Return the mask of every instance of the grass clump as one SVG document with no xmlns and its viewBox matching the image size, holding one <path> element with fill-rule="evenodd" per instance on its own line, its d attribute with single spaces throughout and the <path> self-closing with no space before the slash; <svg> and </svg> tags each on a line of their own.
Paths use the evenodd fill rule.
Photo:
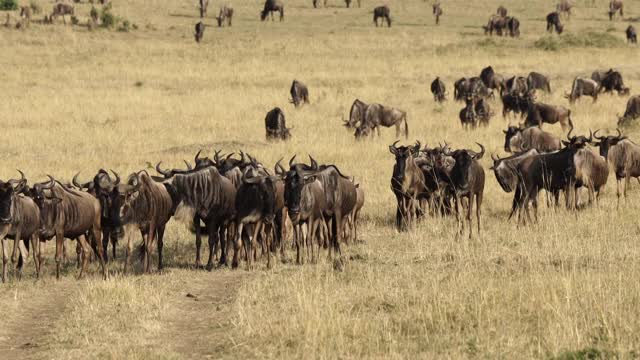
<svg viewBox="0 0 640 360">
<path fill-rule="evenodd" d="M 568 48 L 580 47 L 587 48 L 609 48 L 618 47 L 623 45 L 623 41 L 614 35 L 606 32 L 605 33 L 597 32 L 588 32 L 581 34 L 564 34 L 560 36 L 556 36 L 552 35 L 543 37 L 535 41 L 534 46 L 535 48 L 547 51 L 557 51 Z"/>
</svg>

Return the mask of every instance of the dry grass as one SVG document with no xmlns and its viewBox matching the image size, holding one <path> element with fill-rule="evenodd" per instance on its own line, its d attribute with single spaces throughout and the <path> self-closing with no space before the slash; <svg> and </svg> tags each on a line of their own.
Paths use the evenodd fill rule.
<svg viewBox="0 0 640 360">
<path fill-rule="evenodd" d="M 434 27 L 430 3 L 421 1 L 390 2 L 394 24 L 390 29 L 373 28 L 370 11 L 375 4 L 365 0 L 363 9 L 345 9 L 339 0 L 331 0 L 329 9 L 311 9 L 311 1 L 288 1 L 284 23 L 258 21 L 259 0 L 235 4 L 234 27 L 218 29 L 210 17 L 203 44 L 195 45 L 192 34 L 197 12 L 193 2 L 114 0 L 113 12 L 140 27 L 128 33 L 34 24 L 26 31 L 0 29 L 1 118 L 4 122 L 0 177 L 15 177 L 15 167 L 24 170 L 32 181 L 44 180 L 46 174 L 69 180 L 78 170 L 87 178 L 102 166 L 125 174 L 159 160 L 178 167 L 199 149 L 235 151 L 242 148 L 270 165 L 283 156 L 312 154 L 320 161 L 336 163 L 345 173 L 355 176 L 367 192 L 361 244 L 346 247 L 347 270 L 337 274 L 328 262 L 307 266 L 279 265 L 272 271 L 257 270 L 247 277 L 229 317 L 235 323 L 221 341 L 218 356 L 350 358 L 363 357 L 441 357 L 532 358 L 580 355 L 572 351 L 596 351 L 602 356 L 634 357 L 639 345 L 638 286 L 638 187 L 635 182 L 628 201 L 617 212 L 613 178 L 597 206 L 577 213 L 543 210 L 540 224 L 524 229 L 506 222 L 511 197 L 501 190 L 487 169 L 482 237 L 455 239 L 453 219 L 428 219 L 413 232 L 398 234 L 391 228 L 395 201 L 388 187 L 393 159 L 386 148 L 394 139 L 392 129 L 377 138 L 357 144 L 340 124 L 354 98 L 391 105 L 408 110 L 411 139 L 430 144 L 446 141 L 457 147 L 472 147 L 477 140 L 489 150 L 482 162 L 488 170 L 490 152 L 501 153 L 506 122 L 497 116 L 488 127 L 465 133 L 458 123 L 459 104 L 435 105 L 427 88 L 436 75 L 444 79 L 451 94 L 455 78 L 474 75 L 489 63 L 501 73 L 516 74 L 538 71 L 551 76 L 553 94 L 541 97 L 543 101 L 568 106 L 562 96 L 575 76 L 610 67 L 620 68 L 632 90 L 640 88 L 636 48 L 622 44 L 626 22 L 608 23 L 604 5 L 580 0 L 574 17 L 564 25 L 568 35 L 581 41 L 559 41 L 550 52 L 535 46 L 546 41 L 544 17 L 553 5 L 541 0 L 509 2 L 509 11 L 521 20 L 522 39 L 484 38 L 479 28 L 500 2 L 445 1 L 441 27 Z M 53 330 L 44 349 L 62 358 L 183 357 L 168 341 L 198 341 L 171 336 L 164 327 L 167 289 L 188 289 L 194 271 L 171 270 L 159 276 L 119 277 L 103 282 L 96 275 L 72 290 L 63 306 L 49 318 Z M 615 112 L 622 112 L 627 98 L 604 96 L 594 105 L 588 99 L 571 108 L 577 132 L 615 127 Z M 165 251 L 169 268 L 186 268 L 193 263 L 193 240 L 183 225 L 172 222 L 167 230 Z M 262 118 L 274 105 L 283 108 L 293 129 L 293 140 L 285 144 L 266 144 Z M 5 285 L 0 294 L 0 309 L 15 309 L 14 291 L 38 296 L 38 288 L 55 291 L 55 281 L 33 282 L 30 263 L 26 280 Z M 309 85 L 312 104 L 296 111 L 287 101 L 289 85 L 295 77 Z M 76 6 L 81 23 L 87 22 L 90 5 Z M 619 39 L 611 47 L 600 45 L 612 36 Z M 123 264 L 110 264 L 111 273 L 118 273 Z M 69 279 L 76 273 L 72 264 L 65 270 Z M 54 249 L 48 244 L 49 272 Z M 635 127 L 627 133 L 638 140 Z M 633 4 L 624 10 L 635 16 Z"/>
</svg>

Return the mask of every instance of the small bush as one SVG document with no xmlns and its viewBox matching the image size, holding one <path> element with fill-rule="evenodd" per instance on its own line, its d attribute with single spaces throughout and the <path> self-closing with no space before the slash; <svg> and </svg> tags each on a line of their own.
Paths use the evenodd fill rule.
<svg viewBox="0 0 640 360">
<path fill-rule="evenodd" d="M 18 1 L 16 0 L 0 0 L 0 10 L 7 11 L 13 10 L 17 10 L 18 8 Z"/>
<path fill-rule="evenodd" d="M 583 34 L 563 34 L 559 36 L 553 35 L 543 37 L 535 41 L 534 46 L 535 48 L 547 51 L 557 51 L 562 49 L 574 47 L 597 48 L 611 48 L 625 45 L 622 39 L 609 33 L 592 32 L 588 32 Z"/>
<path fill-rule="evenodd" d="M 71 18 L 71 22 L 73 25 L 77 25 L 79 24 L 79 20 L 76 16 L 72 15 Z"/>
<path fill-rule="evenodd" d="M 117 30 L 121 32 L 129 32 L 131 28 L 131 25 L 129 21 L 128 20 L 124 20 L 120 25 Z"/>
<path fill-rule="evenodd" d="M 99 17 L 99 15 L 98 11 L 93 5 L 90 11 L 90 17 L 92 20 L 97 21 Z"/>
<path fill-rule="evenodd" d="M 103 27 L 109 28 L 113 28 L 116 25 L 117 21 L 116 17 L 110 11 L 105 8 L 100 16 L 100 20 Z"/>
</svg>

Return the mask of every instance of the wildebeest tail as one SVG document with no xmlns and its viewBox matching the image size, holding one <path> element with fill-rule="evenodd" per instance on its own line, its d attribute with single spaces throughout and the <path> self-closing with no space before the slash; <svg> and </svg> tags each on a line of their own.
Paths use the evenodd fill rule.
<svg viewBox="0 0 640 360">
<path fill-rule="evenodd" d="M 406 112 L 403 117 L 404 118 L 405 130 L 405 138 L 408 139 L 409 133 L 408 122 Z"/>
<path fill-rule="evenodd" d="M 571 119 L 571 110 L 568 110 L 568 122 L 570 126 L 571 130 L 572 128 L 573 130 L 574 126 Z"/>
</svg>

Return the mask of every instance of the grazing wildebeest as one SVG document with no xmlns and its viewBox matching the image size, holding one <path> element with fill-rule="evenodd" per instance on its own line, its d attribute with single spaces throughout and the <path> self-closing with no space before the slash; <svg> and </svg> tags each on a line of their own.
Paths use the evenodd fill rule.
<svg viewBox="0 0 640 360">
<path fill-rule="evenodd" d="M 621 192 L 620 188 L 623 177 L 625 181 L 623 193 L 626 198 L 627 193 L 627 189 L 630 183 L 630 178 L 640 178 L 640 146 L 630 140 L 617 129 L 617 136 L 597 136 L 598 130 L 594 134 L 594 138 L 598 140 L 594 145 L 599 147 L 599 154 L 604 157 L 611 167 L 615 174 L 617 183 L 617 190 L 618 206 L 620 200 Z"/>
<path fill-rule="evenodd" d="M 635 27 L 633 25 L 629 25 L 625 31 L 626 37 L 628 43 L 632 43 L 636 44 L 637 42 L 637 35 Z"/>
<path fill-rule="evenodd" d="M 404 122 L 404 128 L 405 138 L 408 138 L 409 131 L 408 126 L 407 113 L 402 110 L 375 103 L 367 105 L 362 122 L 355 134 L 356 138 L 366 137 L 375 129 L 380 137 L 380 126 L 388 127 L 395 126 L 396 130 L 396 137 L 400 136 L 402 123 Z"/>
<path fill-rule="evenodd" d="M 297 80 L 293 80 L 290 90 L 290 94 L 292 98 L 290 101 L 296 107 L 304 103 L 309 103 L 309 96 L 307 86 L 301 82 Z"/>
<path fill-rule="evenodd" d="M 222 27 L 224 23 L 224 20 L 228 20 L 227 21 L 228 26 L 232 26 L 232 20 L 234 12 L 234 8 L 229 5 L 224 5 L 220 7 L 219 15 L 216 18 L 219 27 Z"/>
<path fill-rule="evenodd" d="M 512 208 L 508 220 L 510 220 L 517 210 L 522 198 L 522 188 L 519 186 L 522 176 L 519 171 L 519 164 L 526 159 L 539 154 L 538 150 L 532 149 L 525 152 L 519 152 L 506 158 L 494 157 L 493 153 L 491 157 L 493 164 L 490 169 L 494 171 L 495 176 L 502 189 L 507 193 L 510 193 L 515 190 L 514 198 L 512 202 Z"/>
<path fill-rule="evenodd" d="M 271 18 L 273 22 L 273 12 L 280 12 L 280 21 L 283 21 L 284 17 L 284 4 L 282 0 L 266 0 L 262 11 L 260 17 L 262 21 L 266 20 L 267 16 L 271 13 Z"/>
<path fill-rule="evenodd" d="M 199 8 L 200 18 L 204 18 L 205 17 L 207 13 L 207 9 L 209 4 L 209 0 L 199 0 L 199 4 L 198 2 Z"/>
<path fill-rule="evenodd" d="M 436 78 L 431 84 L 430 88 L 436 102 L 444 102 L 446 99 L 446 88 L 444 82 L 438 77 L 436 77 Z"/>
<path fill-rule="evenodd" d="M 547 27 L 546 28 L 548 32 L 553 32 L 554 28 L 557 34 L 561 34 L 562 33 L 564 28 L 562 24 L 561 25 L 560 17 L 558 12 L 552 12 L 547 15 L 546 19 L 547 23 Z"/>
<path fill-rule="evenodd" d="M 505 135 L 505 143 L 504 148 L 505 152 L 516 153 L 529 150 L 534 149 L 541 153 L 555 151 L 561 149 L 561 141 L 553 134 L 546 132 L 535 126 L 526 128 L 522 128 L 510 126 L 506 131 L 503 131 Z"/>
<path fill-rule="evenodd" d="M 390 11 L 389 7 L 386 5 L 382 6 L 380 6 L 375 8 L 373 12 L 373 20 L 377 28 L 378 26 L 378 18 L 381 18 L 387 22 L 389 28 L 391 26 L 391 22 Z"/>
<path fill-rule="evenodd" d="M 500 5 L 497 9 L 496 14 L 502 17 L 506 17 L 508 13 L 508 10 L 502 5 Z"/>
<path fill-rule="evenodd" d="M 66 22 L 65 15 L 70 15 L 70 16 L 74 15 L 74 9 L 73 5 L 64 3 L 58 3 L 53 6 L 53 8 L 52 12 L 49 18 L 51 23 L 59 16 L 62 16 L 64 24 L 66 25 Z"/>
<path fill-rule="evenodd" d="M 534 72 L 530 72 L 527 78 L 527 88 L 530 90 L 541 90 L 546 92 L 551 93 L 551 89 L 549 79 L 544 75 L 540 73 Z"/>
<path fill-rule="evenodd" d="M 557 4 L 556 9 L 559 14 L 565 13 L 569 18 L 571 14 L 571 10 L 573 6 L 568 0 L 562 0 Z"/>
<path fill-rule="evenodd" d="M 571 118 L 571 110 L 561 106 L 550 105 L 542 103 L 536 103 L 532 101 L 528 105 L 527 116 L 525 120 L 525 124 L 527 127 L 532 126 L 542 127 L 542 123 L 554 124 L 559 122 L 564 132 L 567 128 L 570 130 L 574 128 Z"/>
<path fill-rule="evenodd" d="M 195 31 L 194 33 L 195 41 L 198 43 L 202 40 L 205 28 L 205 26 L 203 22 L 198 22 L 195 26 Z"/>
<path fill-rule="evenodd" d="M 569 103 L 573 103 L 582 96 L 588 96 L 592 97 L 594 103 L 597 100 L 598 94 L 600 91 L 600 87 L 598 83 L 594 80 L 585 78 L 578 77 L 573 80 L 572 89 L 570 94 L 565 94 L 565 98 L 569 99 Z"/>
<path fill-rule="evenodd" d="M 504 80 L 503 76 L 494 72 L 492 66 L 488 66 L 482 70 L 480 74 L 480 78 L 484 84 L 488 89 L 493 89 L 498 90 L 499 93 L 502 93 L 504 86 Z"/>
<path fill-rule="evenodd" d="M 508 17 L 506 26 L 509 32 L 509 36 L 514 37 L 519 37 L 520 35 L 520 29 L 519 31 L 520 24 L 519 20 L 515 17 Z"/>
<path fill-rule="evenodd" d="M 625 87 L 621 73 L 615 70 L 611 69 L 609 71 L 601 73 L 595 71 L 592 75 L 592 79 L 597 76 L 600 80 L 595 80 L 600 84 L 599 91 L 601 92 L 610 93 L 615 90 L 621 96 L 629 94 L 629 88 Z"/>
<path fill-rule="evenodd" d="M 610 21 L 611 21 L 616 13 L 617 12 L 619 12 L 621 18 L 625 17 L 624 16 L 623 9 L 624 5 L 622 0 L 611 0 L 609 4 L 609 9 L 608 13 Z"/>
<path fill-rule="evenodd" d="M 163 245 L 165 226 L 175 211 L 174 198 L 165 184 L 154 181 L 148 173 L 144 170 L 130 175 L 126 184 L 122 184 L 116 187 L 112 193 L 111 215 L 114 223 L 127 227 L 132 226 L 141 232 L 143 240 L 143 272 L 150 273 L 152 269 L 152 255 L 156 239 L 158 243 L 158 270 L 163 269 Z M 128 272 L 131 261 L 131 257 L 133 250 L 133 236 L 129 236 L 126 251 L 126 257 L 124 272 Z"/>
<path fill-rule="evenodd" d="M 627 103 L 624 115 L 622 116 L 618 116 L 618 125 L 625 125 L 626 122 L 633 120 L 640 117 L 640 95 L 635 95 L 630 98 Z"/>
<path fill-rule="evenodd" d="M 79 173 L 74 176 L 72 181 L 73 185 L 81 189 L 86 189 L 88 192 L 99 200 L 101 208 L 102 248 L 104 260 L 108 263 L 108 247 L 110 241 L 112 245 L 112 255 L 115 260 L 116 254 L 116 247 L 119 233 L 121 229 L 119 225 L 113 222 L 111 215 L 112 198 L 111 195 L 115 187 L 119 185 L 120 179 L 114 171 L 115 178 L 113 181 L 105 169 L 100 169 L 91 182 L 80 183 L 78 179 Z"/>
<path fill-rule="evenodd" d="M 437 26 L 439 23 L 440 15 L 441 17 L 443 13 L 440 2 L 437 2 L 433 4 L 433 14 L 435 18 L 435 22 Z"/>
<path fill-rule="evenodd" d="M 397 200 L 396 223 L 397 230 L 404 230 L 412 227 L 414 222 L 417 218 L 417 210 L 416 208 L 418 199 L 425 190 L 424 186 L 425 180 L 423 172 L 417 165 L 414 158 L 419 154 L 420 148 L 420 144 L 418 141 L 413 147 L 405 146 L 396 147 L 397 141 L 389 146 L 389 151 L 396 157 L 391 180 L 391 188 Z"/>
<path fill-rule="evenodd" d="M 22 267 L 24 263 L 28 258 L 28 249 L 30 243 L 36 270 L 38 278 L 40 273 L 41 257 L 37 257 L 38 253 L 39 239 L 38 232 L 40 228 L 40 213 L 38 207 L 32 199 L 23 195 L 22 192 L 26 187 L 27 181 L 21 172 L 21 179 L 4 182 L 0 181 L 0 239 L 2 246 L 3 267 L 2 272 L 2 282 L 5 283 L 7 276 L 7 267 L 9 259 L 9 239 L 14 240 L 14 249 L 17 247 L 20 253 L 21 259 L 18 264 L 18 276 L 20 277 L 22 273 Z"/>
<path fill-rule="evenodd" d="M 83 276 L 91 254 L 92 248 L 86 237 L 88 233 L 96 244 L 101 244 L 101 210 L 99 201 L 88 193 L 68 188 L 50 177 L 48 182 L 34 184 L 30 192 L 40 212 L 40 225 L 39 236 L 41 241 L 56 237 L 56 277 L 59 278 L 63 252 L 64 238 L 75 239 L 80 242 L 83 252 L 82 265 L 79 277 Z M 107 272 L 101 250 L 96 253 L 102 268 L 103 278 L 107 279 Z"/>
<path fill-rule="evenodd" d="M 278 106 L 268 112 L 265 118 L 266 140 L 287 140 L 291 137 L 290 130 L 286 126 L 285 116 L 282 110 Z"/>
<path fill-rule="evenodd" d="M 23 18 L 26 25 L 29 25 L 31 20 L 32 14 L 32 10 L 30 6 L 22 6 L 20 9 L 20 17 Z"/>
<path fill-rule="evenodd" d="M 504 31 L 507 27 L 507 18 L 502 16 L 496 15 L 492 15 L 489 19 L 487 25 L 483 26 L 485 34 L 493 35 L 493 31 L 496 31 L 497 35 L 502 36 Z"/>
<path fill-rule="evenodd" d="M 350 109 L 349 118 L 348 120 L 344 120 L 344 126 L 348 129 L 356 128 L 359 122 L 361 125 L 364 120 L 364 116 L 368 105 L 362 101 L 357 98 L 353 103 Z"/>
</svg>

